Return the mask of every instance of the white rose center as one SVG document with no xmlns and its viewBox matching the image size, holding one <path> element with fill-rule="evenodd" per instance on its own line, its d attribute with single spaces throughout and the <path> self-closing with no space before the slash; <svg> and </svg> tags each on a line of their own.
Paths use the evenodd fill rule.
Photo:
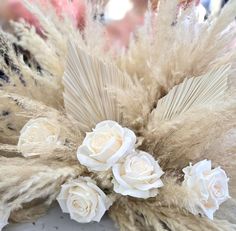
<svg viewBox="0 0 236 231">
<path fill-rule="evenodd" d="M 117 134 L 115 134 L 107 132 L 101 132 L 103 133 L 98 133 L 94 135 L 93 139 L 91 141 L 91 147 L 95 153 L 99 153 L 103 151 L 105 149 L 103 148 L 108 148 L 107 152 L 109 152 L 109 154 L 115 153 L 121 146 L 122 145 L 122 141 L 121 137 Z"/>
<path fill-rule="evenodd" d="M 78 200 L 74 200 L 73 203 L 73 207 L 77 213 L 78 213 L 82 216 L 86 216 L 90 211 L 90 207 L 92 207 L 82 198 L 80 198 L 78 202 Z"/>
<path fill-rule="evenodd" d="M 146 161 L 140 158 L 133 158 L 131 162 L 130 168 L 131 168 L 132 173 L 138 175 L 136 176 L 141 175 L 150 175 L 153 171 L 154 170 L 152 165 L 151 165 Z"/>
<path fill-rule="evenodd" d="M 224 197 L 224 193 L 225 194 L 221 183 L 220 182 L 216 182 L 213 187 L 213 191 L 214 195 L 218 198 Z"/>
</svg>

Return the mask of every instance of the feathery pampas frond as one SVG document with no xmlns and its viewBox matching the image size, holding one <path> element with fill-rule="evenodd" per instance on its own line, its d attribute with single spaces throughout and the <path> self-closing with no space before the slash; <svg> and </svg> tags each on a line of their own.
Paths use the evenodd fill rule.
<svg viewBox="0 0 236 231">
<path fill-rule="evenodd" d="M 131 198 L 122 198 L 116 202 L 110 211 L 111 217 L 119 222 L 120 226 L 120 230 L 137 231 L 147 230 L 164 231 L 168 230 L 179 231 L 185 231 L 192 230 L 196 231 L 201 230 L 207 231 L 211 230 L 224 231 L 224 230 L 235 231 L 236 225 L 229 222 L 215 219 L 213 223 L 207 219 L 189 214 L 185 209 L 192 205 L 188 203 L 194 201 L 192 194 L 171 179 L 166 179 L 165 183 L 166 187 L 161 190 L 159 197 L 138 201 Z"/>
<path fill-rule="evenodd" d="M 49 74 L 46 73 L 42 74 L 38 69 L 38 64 L 32 60 L 27 61 L 29 63 L 26 63 L 27 57 L 18 50 L 14 43 L 9 41 L 9 36 L 8 36 L 2 32 L 0 36 L 1 52 L 0 58 L 1 66 L 1 80 L 0 90 L 4 90 L 13 93 L 31 97 L 32 98 L 43 102 L 48 105 L 53 107 L 58 108 L 62 101 L 62 94 L 60 97 L 59 87 Z"/>
</svg>

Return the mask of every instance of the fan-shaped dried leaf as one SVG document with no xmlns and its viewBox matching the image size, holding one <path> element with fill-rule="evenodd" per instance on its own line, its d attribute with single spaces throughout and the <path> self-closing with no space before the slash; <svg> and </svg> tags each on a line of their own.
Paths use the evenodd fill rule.
<svg viewBox="0 0 236 231">
<path fill-rule="evenodd" d="M 124 90 L 131 86 L 131 80 L 126 74 L 120 71 L 117 67 L 110 63 L 109 64 L 105 63 L 97 58 L 85 53 L 84 51 L 78 48 L 74 42 L 70 42 L 68 49 L 67 67 L 66 67 L 64 79 L 64 94 L 65 106 L 67 113 L 73 116 L 79 123 L 82 131 L 87 132 L 100 121 L 109 119 L 121 122 L 122 118 L 122 115 L 117 103 L 116 96 L 113 92 L 109 91 L 110 88 L 115 89 L 122 89 Z"/>
<path fill-rule="evenodd" d="M 153 112 L 153 119 L 158 120 L 156 121 L 170 120 L 194 108 L 198 107 L 202 105 L 210 105 L 219 101 L 223 99 L 225 95 L 226 91 L 228 87 L 227 83 L 228 77 L 230 73 L 230 65 L 225 65 L 218 69 L 210 72 L 205 75 L 195 78 L 187 79 L 182 83 L 174 87 L 166 96 L 159 100 L 156 108 Z"/>
</svg>

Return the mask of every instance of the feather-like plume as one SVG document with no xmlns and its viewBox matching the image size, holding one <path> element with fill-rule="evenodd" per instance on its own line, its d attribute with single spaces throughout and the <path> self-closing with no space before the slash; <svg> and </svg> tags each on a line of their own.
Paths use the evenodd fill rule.
<svg viewBox="0 0 236 231">
<path fill-rule="evenodd" d="M 70 42 L 68 49 L 67 67 L 66 67 L 64 79 L 64 93 L 65 107 L 68 114 L 73 116 L 79 123 L 82 131 L 87 132 L 100 121 L 109 119 L 121 122 L 122 118 L 122 115 L 117 103 L 116 94 L 108 90 L 111 88 L 124 90 L 131 86 L 132 82 L 128 75 L 122 72 L 114 65 L 105 63 L 97 58 L 84 52 L 74 42 Z"/>
<path fill-rule="evenodd" d="M 29 97 L 36 100 L 41 101 L 47 105 L 57 108 L 61 107 L 62 103 L 62 95 L 60 90 L 61 84 L 61 80 L 59 84 L 49 73 L 49 71 L 41 71 L 41 67 L 39 68 L 40 65 L 36 62 L 32 54 L 28 54 L 28 51 L 23 52 L 27 54 L 22 54 L 22 49 L 16 46 L 13 39 L 8 35 L 0 29 L 0 90 L 24 96 Z M 38 67 L 40 70 L 39 72 Z"/>
<path fill-rule="evenodd" d="M 215 18 L 214 20 L 210 18 L 203 23 L 198 22 L 195 12 L 195 5 L 193 4 L 189 9 L 182 11 L 181 15 L 177 16 L 175 5 L 175 1 L 170 1 L 160 0 L 160 5 L 156 17 L 153 15 L 152 30 L 148 33 L 138 33 L 133 41 L 134 45 L 129 48 L 127 53 L 122 60 L 121 68 L 125 68 L 129 75 L 134 73 L 141 78 L 145 76 L 144 84 L 149 79 L 153 79 L 152 84 L 156 82 L 162 87 L 156 87 L 155 93 L 158 99 L 166 93 L 177 84 L 181 83 L 186 77 L 197 76 L 205 74 L 209 71 L 220 66 L 231 63 L 235 60 L 235 52 L 230 47 L 236 34 L 236 28 L 234 25 L 229 28 L 230 23 L 234 22 L 235 13 L 236 13 L 235 1 L 230 1 L 222 10 L 220 16 Z M 141 31 L 145 31 L 143 27 Z M 162 94 L 159 93 L 161 89 Z"/>
<path fill-rule="evenodd" d="M 184 82 L 174 87 L 166 96 L 159 100 L 156 109 L 152 113 L 152 115 L 157 121 L 170 120 L 190 110 L 199 106 L 213 103 L 223 99 L 224 96 L 228 87 L 227 83 L 230 72 L 230 65 L 225 65 L 220 68 L 216 70 L 213 70 L 206 74 L 202 76 L 185 80 Z"/>
<path fill-rule="evenodd" d="M 116 202 L 110 210 L 110 214 L 112 218 L 119 222 L 120 228 L 121 231 L 141 231 L 145 230 L 162 231 L 170 230 L 177 231 L 190 231 L 188 230 L 199 231 L 197 230 L 206 231 L 212 230 L 221 231 L 235 231 L 236 225 L 228 222 L 227 220 L 221 220 L 215 219 L 214 221 L 190 214 L 186 211 L 184 207 L 179 206 L 181 203 L 185 207 L 186 198 L 183 196 L 186 196 L 193 201 L 192 195 L 188 193 L 179 185 L 169 182 L 169 184 L 158 197 L 145 201 L 135 201 L 131 199 L 123 198 Z M 172 198 L 173 195 L 178 197 Z M 179 222 L 181 219 L 181 223 Z"/>
<path fill-rule="evenodd" d="M 26 8 L 36 17 L 42 27 L 44 32 L 47 36 L 47 38 L 54 47 L 53 48 L 59 47 L 61 49 L 57 49 L 57 53 L 58 51 L 60 53 L 56 55 L 64 55 L 66 51 L 66 38 L 62 32 L 61 34 L 59 28 L 58 30 L 59 25 L 56 24 L 54 20 L 58 20 L 58 17 L 55 16 L 55 11 L 51 10 L 50 13 L 55 17 L 49 17 L 45 17 L 45 13 L 43 11 L 42 4 L 40 4 L 40 1 L 36 1 L 33 5 L 31 1 L 27 0 L 23 0 L 23 3 Z M 59 23 L 59 21 L 56 22 Z"/>
<path fill-rule="evenodd" d="M 18 140 L 19 133 L 22 128 L 29 119 L 35 116 L 42 115 L 42 110 L 46 112 L 52 113 L 56 114 L 56 110 L 52 108 L 47 106 L 41 102 L 33 100 L 29 98 L 16 94 L 12 94 L 5 91 L 0 91 L 0 103 L 1 101 L 0 108 L 0 143 L 12 144 L 16 144 Z"/>
<path fill-rule="evenodd" d="M 72 178 L 77 175 L 81 172 L 80 168 L 73 168 L 73 166 L 69 167 L 65 165 L 57 166 L 59 164 L 54 162 L 54 166 L 52 162 L 50 167 L 44 163 L 40 163 L 36 160 L 28 160 L 21 158 L 10 158 L 0 157 L 0 162 L 5 165 L 0 168 L 1 176 L 0 175 L 1 182 L 1 190 L 0 194 L 1 198 L 0 205 L 0 212 L 5 211 L 8 209 L 15 212 L 11 214 L 13 220 L 16 216 L 18 219 L 16 220 L 28 220 L 32 218 L 32 216 L 26 212 L 28 209 L 36 215 L 40 216 L 39 211 L 37 211 L 37 207 L 33 208 L 31 206 L 27 208 L 27 204 L 32 204 L 32 205 L 38 201 L 39 205 L 45 203 L 44 208 L 51 204 L 55 199 L 60 189 L 60 185 L 67 179 Z M 19 171 L 21 173 L 19 176 Z"/>
</svg>

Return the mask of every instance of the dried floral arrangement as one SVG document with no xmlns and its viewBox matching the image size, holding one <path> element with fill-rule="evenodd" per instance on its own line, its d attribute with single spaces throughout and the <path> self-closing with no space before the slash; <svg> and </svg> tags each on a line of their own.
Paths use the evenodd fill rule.
<svg viewBox="0 0 236 231">
<path fill-rule="evenodd" d="M 235 73 L 236 55 L 233 43 L 236 35 L 236 28 L 234 18 L 236 14 L 236 1 L 232 0 L 224 7 L 220 14 L 200 23 L 195 14 L 195 5 L 191 5 L 177 16 L 178 0 L 161 0 L 156 12 L 147 11 L 144 27 L 139 28 L 126 51 L 108 50 L 102 26 L 91 17 L 93 9 L 88 7 L 86 25 L 82 31 L 76 29 L 68 18 L 58 18 L 53 11 L 45 15 L 43 10 L 35 4 L 23 1 L 26 6 L 38 19 L 43 31 L 43 36 L 36 33 L 35 29 L 24 22 L 12 22 L 13 34 L 0 30 L 0 190 L 0 228 L 4 227 L 9 221 L 23 222 L 38 218 L 44 214 L 54 201 L 58 200 L 63 212 L 70 214 L 71 218 L 79 222 L 99 221 L 107 209 L 121 230 L 130 231 L 166 230 L 181 231 L 236 231 L 236 145 L 235 141 L 236 133 Z"/>
</svg>

